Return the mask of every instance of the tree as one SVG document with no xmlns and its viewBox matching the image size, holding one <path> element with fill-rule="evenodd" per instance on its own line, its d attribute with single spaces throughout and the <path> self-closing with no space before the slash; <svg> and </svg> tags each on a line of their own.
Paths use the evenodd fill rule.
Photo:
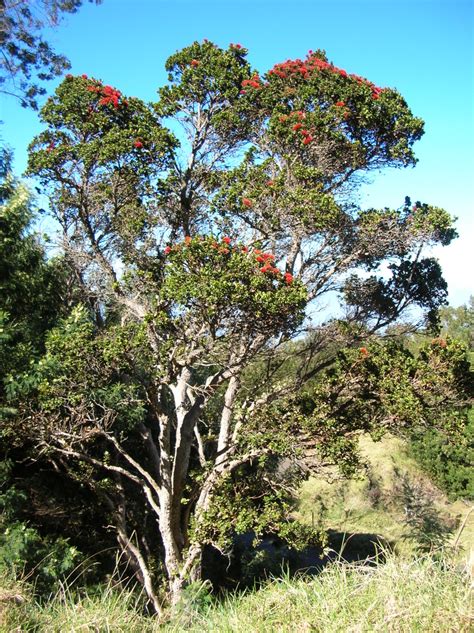
<svg viewBox="0 0 474 633">
<path fill-rule="evenodd" d="M 1 50 L 0 75 L 0 92 L 17 97 L 23 106 L 38 109 L 38 98 L 47 92 L 36 80 L 47 81 L 61 75 L 71 65 L 64 56 L 56 54 L 49 44 L 42 38 L 41 31 L 46 26 L 56 26 L 60 21 L 63 13 L 75 13 L 82 4 L 82 0 L 0 0 L 0 42 Z M 102 0 L 88 0 L 97 4 Z"/>
<path fill-rule="evenodd" d="M 458 306 L 457 308 L 448 306 L 443 307 L 440 311 L 440 315 L 442 332 L 465 343 L 471 353 L 474 351 L 474 296 L 471 296 L 467 305 Z"/>
<path fill-rule="evenodd" d="M 471 399 L 466 413 L 468 422 L 457 438 L 455 443 L 450 442 L 444 431 L 434 428 L 422 431 L 415 428 L 411 438 L 411 447 L 412 453 L 436 484 L 441 488 L 453 499 L 461 498 L 470 499 L 474 498 L 474 447 L 473 438 L 474 412 Z M 444 306 L 439 311 L 442 340 L 455 340 L 464 345 L 467 351 L 467 358 L 472 369 L 474 354 L 474 298 L 470 297 L 468 304 L 456 307 Z"/>
<path fill-rule="evenodd" d="M 435 345 L 421 358 L 380 343 L 385 328 L 417 306 L 434 322 L 437 308 L 444 303 L 447 289 L 436 260 L 423 257 L 423 247 L 436 243 L 448 244 L 455 235 L 450 216 L 440 208 L 407 200 L 399 209 L 359 210 L 351 197 L 361 174 L 386 166 L 414 165 L 413 144 L 422 134 L 422 124 L 395 90 L 378 87 L 329 63 L 321 51 L 275 66 L 262 77 L 247 64 L 246 50 L 236 43 L 225 50 L 208 42 L 192 44 L 168 59 L 169 84 L 160 90 L 158 103 L 147 105 L 94 78 L 67 76 L 40 112 L 45 129 L 30 145 L 29 173 L 38 177 L 50 197 L 51 210 L 62 229 L 62 246 L 90 306 L 76 309 L 48 337 L 45 356 L 31 370 L 36 387 L 22 400 L 20 384 L 10 395 L 22 410 L 16 423 L 59 468 L 77 474 L 108 510 L 120 544 L 158 613 L 162 609 L 157 582 L 162 571 L 172 603 L 178 600 L 185 582 L 198 575 L 203 545 L 225 546 L 238 531 L 276 532 L 296 545 L 317 535 L 288 520 L 288 488 L 309 471 L 335 461 L 349 470 L 355 459 L 354 439 L 361 430 L 396 429 L 410 424 L 412 402 L 417 423 L 445 424 L 447 418 L 436 414 L 458 407 L 464 387 L 452 377 L 463 371 L 463 356 L 449 346 Z M 347 307 L 346 319 L 315 325 L 312 317 L 329 292 L 336 292 Z M 282 458 L 294 465 L 282 472 Z"/>
<path fill-rule="evenodd" d="M 44 351 L 44 333 L 53 326 L 62 307 L 63 301 L 59 287 L 61 272 L 60 267 L 54 262 L 47 263 L 44 250 L 37 236 L 31 229 L 34 216 L 31 195 L 26 186 L 18 182 L 11 174 L 10 167 L 11 160 L 8 151 L 2 150 L 2 168 L 0 172 L 0 310 L 1 335 L 0 340 L 0 358 L 3 375 L 0 385 L 0 399 L 3 394 L 3 377 L 12 372 L 20 372 L 26 370 L 33 358 L 39 358 Z"/>
</svg>

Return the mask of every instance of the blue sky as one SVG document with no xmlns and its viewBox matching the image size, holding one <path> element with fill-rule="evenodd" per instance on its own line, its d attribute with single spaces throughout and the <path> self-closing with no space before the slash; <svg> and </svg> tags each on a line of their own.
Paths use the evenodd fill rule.
<svg viewBox="0 0 474 633">
<path fill-rule="evenodd" d="M 303 57 L 309 49 L 323 48 L 337 66 L 366 77 L 378 85 L 398 88 L 414 113 L 425 120 L 425 135 L 415 148 L 420 163 L 414 168 L 373 174 L 371 183 L 362 188 L 360 206 L 400 206 L 405 196 L 444 207 L 458 218 L 459 238 L 450 247 L 436 251 L 449 284 L 450 301 L 454 306 L 466 302 L 470 294 L 474 294 L 474 213 L 474 60 L 473 39 L 474 5 L 472 0 L 132 0 L 104 0 L 101 6 L 85 4 L 77 14 L 68 16 L 58 29 L 47 34 L 53 45 L 70 59 L 73 73 L 92 75 L 118 87 L 122 92 L 148 100 L 154 100 L 157 87 L 165 83 L 164 62 L 170 54 L 196 40 L 207 38 L 222 46 L 238 42 L 249 48 L 249 61 L 262 72 L 286 58 Z M 36 114 L 20 108 L 13 99 L 2 98 L 0 117 L 4 123 L 0 131 L 4 141 L 15 149 L 15 169 L 19 173 L 25 168 L 27 143 L 41 128 Z"/>
</svg>

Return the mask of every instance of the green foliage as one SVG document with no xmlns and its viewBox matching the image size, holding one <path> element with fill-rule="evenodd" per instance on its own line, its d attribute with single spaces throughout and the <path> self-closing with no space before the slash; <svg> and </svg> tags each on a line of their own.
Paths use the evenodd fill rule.
<svg viewBox="0 0 474 633">
<path fill-rule="evenodd" d="M 171 56 L 167 61 L 165 66 L 168 74 L 169 85 L 160 89 L 159 94 L 160 100 L 156 109 L 162 116 L 173 116 L 189 107 L 194 108 L 196 103 L 201 103 L 204 107 L 202 114 L 210 114 L 204 124 L 223 136 L 229 132 L 231 139 L 235 142 L 239 128 L 248 128 L 241 110 L 238 106 L 241 84 L 250 77 L 250 67 L 246 59 L 246 49 L 231 47 L 225 50 L 208 41 L 201 43 L 196 42 Z"/>
<path fill-rule="evenodd" d="M 80 552 L 65 539 L 61 537 L 54 538 L 41 536 L 36 529 L 29 527 L 23 523 L 11 523 L 6 526 L 2 523 L 2 531 L 0 535 L 0 571 L 5 574 L 14 572 L 23 574 L 27 577 L 33 575 L 35 579 L 35 589 L 37 594 L 45 596 L 56 590 L 60 582 L 79 565 L 81 558 Z"/>
<path fill-rule="evenodd" d="M 453 435 L 449 426 L 445 429 L 435 428 L 414 429 L 410 436 L 410 446 L 412 454 L 437 485 L 453 499 L 462 498 L 471 499 L 474 495 L 473 467 L 474 463 L 473 428 L 473 412 L 468 400 L 466 408 L 461 407 L 455 416 L 451 410 L 446 415 L 451 418 L 457 430 Z M 464 390 L 472 398 L 472 368 L 474 321 L 472 297 L 469 304 L 455 308 L 446 306 L 439 309 L 439 319 L 440 337 L 433 339 L 422 333 L 411 337 L 406 342 L 407 346 L 414 350 L 421 350 L 422 356 L 434 350 L 442 355 L 448 346 L 455 361 L 452 366 L 451 373 L 445 374 L 444 383 L 446 388 L 448 381 Z M 434 365 L 429 380 L 434 385 L 438 377 L 438 367 Z M 456 417 L 458 422 L 462 420 L 462 424 L 456 424 Z M 437 388 L 442 388 L 440 383 Z"/>
<path fill-rule="evenodd" d="M 75 13 L 82 4 L 82 0 L 3 0 L 2 5 L 2 30 L 1 39 L 3 58 L 0 67 L 0 92 L 17 97 L 23 107 L 38 108 L 38 98 L 47 92 L 41 84 L 35 83 L 37 79 L 41 81 L 48 81 L 62 74 L 70 65 L 65 57 L 54 52 L 50 45 L 43 37 L 41 31 L 48 26 L 56 26 L 64 13 Z M 102 0 L 88 0 L 99 4 Z"/>
<path fill-rule="evenodd" d="M 410 530 L 405 538 L 414 540 L 419 551 L 432 553 L 436 556 L 440 556 L 442 549 L 446 547 L 456 525 L 454 521 L 449 522 L 443 514 L 434 506 L 432 496 L 426 493 L 421 486 L 412 483 L 406 475 L 400 477 L 397 483 L 397 494 L 398 500 L 403 506 L 405 514 L 404 522 Z"/>
<path fill-rule="evenodd" d="M 274 255 L 264 253 L 259 249 L 249 249 L 238 244 L 232 245 L 229 237 L 218 242 L 212 237 L 203 238 L 197 237 L 171 247 L 164 273 L 161 295 L 168 304 L 171 313 L 183 318 L 203 321 L 216 333 L 224 334 L 226 329 L 235 330 L 250 327 L 256 332 L 263 331 L 267 336 L 287 329 L 291 331 L 302 321 L 306 300 L 306 291 L 303 284 L 284 274 L 273 264 Z"/>
<path fill-rule="evenodd" d="M 45 333 L 55 322 L 62 307 L 62 298 L 59 290 L 66 277 L 64 269 L 59 261 L 47 262 L 44 250 L 37 236 L 31 231 L 34 218 L 31 196 L 25 186 L 15 181 L 10 172 L 10 158 L 6 157 L 1 188 L 0 227 L 0 388 L 0 418 L 9 417 L 15 412 L 5 399 L 14 374 L 28 370 L 42 352 Z"/>
<path fill-rule="evenodd" d="M 96 332 L 89 313 L 83 306 L 77 306 L 70 315 L 48 334 L 46 341 L 46 354 L 28 371 L 10 380 L 7 384 L 9 400 L 28 397 L 37 399 L 37 405 L 45 416 L 63 415 L 67 410 L 78 425 L 84 424 L 89 411 L 92 427 L 96 419 L 107 425 L 113 424 L 117 432 L 132 428 L 144 419 L 145 413 L 142 391 L 139 384 L 126 379 L 127 371 L 140 370 L 140 366 L 145 367 L 147 355 L 140 356 L 143 343 L 143 327 L 135 324 L 123 327 L 114 326 L 100 334 Z M 74 391 L 69 387 L 74 383 Z"/>
<path fill-rule="evenodd" d="M 471 296 L 468 304 L 456 308 L 452 307 L 444 307 L 440 309 L 440 317 L 441 333 L 463 342 L 467 347 L 470 353 L 471 365 L 474 359 L 473 353 L 474 351 L 474 297 Z"/>
<path fill-rule="evenodd" d="M 301 472 L 281 472 L 275 477 L 274 471 L 278 471 L 278 460 L 274 461 L 273 465 L 255 462 L 251 467 L 245 467 L 223 479 L 215 493 L 212 504 L 206 512 L 205 517 L 195 528 L 193 536 L 203 543 L 208 543 L 231 552 L 236 535 L 253 535 L 253 545 L 257 545 L 263 537 L 270 535 L 277 536 L 290 547 L 299 550 L 311 545 L 319 545 L 325 542 L 325 534 L 320 531 L 291 519 L 291 513 L 294 508 L 293 493 L 296 485 L 301 478 Z"/>
<path fill-rule="evenodd" d="M 450 442 L 446 435 L 435 429 L 428 429 L 414 433 L 411 439 L 411 452 L 424 470 L 428 473 L 435 483 L 453 499 L 474 499 L 474 414 L 472 409 L 469 413 L 469 420 L 462 432 L 456 436 L 456 442 Z"/>
<path fill-rule="evenodd" d="M 0 466 L 0 573 L 7 575 L 21 575 L 28 578 L 34 575 L 36 592 L 41 595 L 45 595 L 57 589 L 59 581 L 64 579 L 79 563 L 81 559 L 81 553 L 63 537 L 42 536 L 34 527 L 18 520 L 19 511 L 25 507 L 27 501 L 26 494 L 8 483 L 12 467 L 12 462 L 4 461 Z"/>
</svg>

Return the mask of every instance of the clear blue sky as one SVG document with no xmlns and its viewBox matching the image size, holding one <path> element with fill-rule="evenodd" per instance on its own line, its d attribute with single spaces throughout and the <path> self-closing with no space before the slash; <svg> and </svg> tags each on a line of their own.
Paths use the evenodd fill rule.
<svg viewBox="0 0 474 633">
<path fill-rule="evenodd" d="M 442 206 L 459 218 L 458 227 L 461 238 L 444 251 L 436 251 L 449 284 L 450 302 L 455 305 L 465 302 L 474 291 L 474 156 L 474 62 L 473 39 L 474 6 L 472 0 L 136 0 L 105 0 L 101 6 L 85 4 L 76 15 L 70 16 L 48 37 L 56 48 L 70 59 L 73 73 L 92 75 L 116 86 L 127 94 L 151 101 L 155 98 L 157 87 L 165 83 L 164 62 L 170 54 L 196 40 L 207 38 L 222 46 L 232 42 L 248 46 L 250 62 L 262 72 L 277 62 L 290 58 L 303 57 L 309 49 L 323 48 L 336 65 L 368 78 L 378 85 L 398 88 L 414 112 L 425 120 L 425 135 L 416 148 L 419 163 L 414 169 L 386 171 L 373 177 L 373 182 L 361 191 L 361 206 L 400 206 L 404 196 Z M 18 174 L 25 168 L 27 144 L 40 129 L 36 114 L 21 109 L 14 100 L 3 98 L 0 112 L 3 140 L 14 148 Z"/>
</svg>

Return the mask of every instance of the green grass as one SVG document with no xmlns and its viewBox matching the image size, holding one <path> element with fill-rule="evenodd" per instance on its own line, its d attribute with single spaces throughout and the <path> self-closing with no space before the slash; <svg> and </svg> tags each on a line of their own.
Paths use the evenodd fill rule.
<svg viewBox="0 0 474 633">
<path fill-rule="evenodd" d="M 16 585 L 16 595 L 22 600 L 14 602 L 8 599 L 12 594 L 11 586 L 5 578 L 3 583 L 0 582 L 0 631 L 7 633 L 11 631 L 28 631 L 58 633 L 74 632 L 119 631 L 136 633 L 153 629 L 155 622 L 143 616 L 143 602 L 141 593 L 109 584 L 94 591 L 85 591 L 77 592 L 65 586 L 47 602 L 37 603 L 27 586 Z M 8 590 L 1 589 L 2 584 L 8 586 Z M 6 599 L 2 600 L 2 593 Z"/>
<path fill-rule="evenodd" d="M 415 497 L 420 506 L 419 512 L 431 513 L 452 532 L 451 542 L 455 539 L 456 528 L 468 511 L 470 506 L 460 501 L 451 504 L 447 498 L 420 469 L 415 460 L 408 455 L 405 444 L 401 439 L 387 436 L 380 442 L 374 442 L 366 435 L 360 439 L 359 449 L 367 470 L 357 479 L 348 482 L 343 480 L 328 481 L 322 478 L 312 478 L 303 485 L 295 517 L 306 523 L 348 534 L 359 533 L 376 534 L 395 546 L 400 554 L 411 555 L 417 550 L 417 540 L 413 528 L 406 521 L 406 507 Z M 472 512 L 459 541 L 458 550 L 463 556 L 474 541 L 474 514 Z"/>
<path fill-rule="evenodd" d="M 474 623 L 469 594 L 469 579 L 459 566 L 449 561 L 439 562 L 428 556 L 405 560 L 390 554 L 384 563 L 376 566 L 350 565 L 339 562 L 333 563 L 311 580 L 282 578 L 270 581 L 261 589 L 230 597 L 223 602 L 209 604 L 194 593 L 194 602 L 189 602 L 169 624 L 161 624 L 141 611 L 141 600 L 131 592 L 107 587 L 100 594 L 77 597 L 66 590 L 44 605 L 38 605 L 26 595 L 22 605 L 11 604 L 4 611 L 0 631 L 80 632 L 115 632 L 144 633 L 193 631 L 259 633 L 306 631 L 325 633 L 362 633 L 371 631 L 436 633 L 451 632 L 461 633 L 471 631 Z"/>
<path fill-rule="evenodd" d="M 182 630 L 201 631 L 272 633 L 276 631 L 309 631 L 327 633 L 378 631 L 396 632 L 467 632 L 474 623 L 470 609 L 467 578 L 458 570 L 446 564 L 437 563 L 428 557 L 405 561 L 390 556 L 384 564 L 373 567 L 335 563 L 328 567 L 317 577 L 310 581 L 304 579 L 292 580 L 285 578 L 273 581 L 264 588 L 239 598 L 231 598 L 223 604 L 195 617 L 192 625 L 184 629 L 185 622 L 176 621 L 165 630 L 177 632 Z"/>
</svg>

